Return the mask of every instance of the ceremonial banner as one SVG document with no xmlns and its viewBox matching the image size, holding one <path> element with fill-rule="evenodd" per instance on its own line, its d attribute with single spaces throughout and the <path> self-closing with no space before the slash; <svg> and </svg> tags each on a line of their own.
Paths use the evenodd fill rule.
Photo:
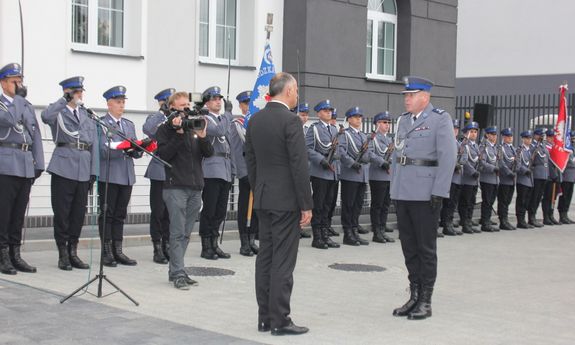
<svg viewBox="0 0 575 345">
<path fill-rule="evenodd" d="M 269 99 L 268 90 L 269 92 L 269 84 L 272 78 L 275 74 L 275 68 L 272 57 L 271 48 L 268 40 L 266 42 L 264 52 L 261 63 L 259 73 L 252 91 L 249 106 L 249 113 L 245 116 L 244 127 L 247 128 L 251 115 L 264 108 Z"/>
<path fill-rule="evenodd" d="M 550 151 L 550 161 L 562 172 L 565 170 L 571 150 L 570 135 L 569 136 L 570 128 L 570 121 L 568 121 L 566 94 L 568 87 L 566 84 L 560 86 L 560 95 L 559 108 L 557 122 L 554 129 L 555 133 L 554 143 Z"/>
</svg>

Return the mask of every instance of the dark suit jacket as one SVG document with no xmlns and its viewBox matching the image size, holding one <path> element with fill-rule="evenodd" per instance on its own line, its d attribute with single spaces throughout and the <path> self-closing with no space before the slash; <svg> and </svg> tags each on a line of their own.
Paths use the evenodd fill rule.
<svg viewBox="0 0 575 345">
<path fill-rule="evenodd" d="M 250 184 L 254 192 L 254 208 L 271 210 L 290 211 L 311 210 L 313 205 L 311 194 L 307 151 L 300 120 L 296 115 L 288 110 L 283 104 L 275 102 L 269 102 L 264 109 L 251 116 L 247 130 L 245 148 L 245 156 Z"/>
</svg>

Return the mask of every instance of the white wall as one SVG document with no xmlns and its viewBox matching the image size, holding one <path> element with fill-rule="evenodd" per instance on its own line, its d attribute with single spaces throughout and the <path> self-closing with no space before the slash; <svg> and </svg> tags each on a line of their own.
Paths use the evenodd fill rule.
<svg viewBox="0 0 575 345">
<path fill-rule="evenodd" d="M 456 73 L 457 78 L 475 77 L 555 74 L 575 73 L 575 32 L 573 24 L 575 13 L 575 0 L 555 0 L 551 1 L 533 0 L 459 0 L 458 6 L 457 68 Z"/>
</svg>

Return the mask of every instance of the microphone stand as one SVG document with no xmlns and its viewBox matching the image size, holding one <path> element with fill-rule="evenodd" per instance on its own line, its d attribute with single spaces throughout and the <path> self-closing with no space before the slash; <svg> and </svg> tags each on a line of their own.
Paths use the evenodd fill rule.
<svg viewBox="0 0 575 345">
<path fill-rule="evenodd" d="M 170 168 L 173 166 L 153 154 L 147 151 L 140 145 L 130 138 L 129 138 L 123 133 L 108 125 L 97 116 L 95 112 L 90 109 L 80 105 L 80 107 L 85 109 L 89 115 L 88 117 L 99 125 L 98 130 L 105 130 L 108 149 L 106 156 L 106 160 L 107 164 L 106 169 L 106 178 L 104 192 L 104 204 L 101 206 L 103 214 L 102 222 L 103 228 L 101 239 L 101 251 L 99 268 L 99 272 L 90 280 L 75 290 L 70 294 L 59 301 L 63 303 L 67 300 L 75 295 L 81 290 L 87 287 L 98 279 L 97 298 L 107 297 L 102 295 L 102 284 L 104 280 L 114 287 L 117 291 L 121 293 L 133 303 L 137 306 L 140 304 L 109 279 L 107 277 L 104 273 L 103 263 L 104 251 L 104 244 L 106 240 L 106 226 L 108 206 L 108 200 L 107 202 L 110 168 L 110 155 L 111 137 L 115 134 L 128 141 L 135 147 L 140 149 L 157 161 Z"/>
</svg>

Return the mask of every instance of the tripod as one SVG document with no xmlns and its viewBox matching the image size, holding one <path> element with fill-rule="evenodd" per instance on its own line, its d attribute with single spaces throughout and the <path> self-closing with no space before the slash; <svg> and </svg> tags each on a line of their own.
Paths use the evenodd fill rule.
<svg viewBox="0 0 575 345">
<path fill-rule="evenodd" d="M 67 300 L 75 295 L 81 290 L 87 287 L 97 280 L 98 284 L 97 295 L 95 296 L 99 298 L 106 297 L 102 295 L 102 285 L 104 280 L 121 293 L 133 303 L 137 306 L 140 304 L 114 283 L 105 275 L 103 266 L 104 252 L 104 245 L 106 241 L 106 226 L 108 206 L 108 192 L 110 169 L 110 152 L 112 135 L 116 134 L 123 139 L 128 141 L 132 146 L 137 148 L 149 155 L 160 162 L 165 166 L 171 167 L 171 165 L 158 157 L 147 151 L 123 133 L 108 125 L 103 121 L 89 108 L 85 108 L 90 118 L 99 125 L 99 130 L 103 130 L 105 132 L 108 145 L 108 150 L 106 156 L 106 160 L 107 164 L 106 169 L 106 178 L 104 192 L 104 202 L 102 206 L 102 210 L 103 214 L 102 221 L 104 228 L 100 237 L 101 244 L 101 248 L 99 268 L 99 272 L 90 280 L 75 290 L 70 294 L 59 301 L 63 303 Z"/>
</svg>

